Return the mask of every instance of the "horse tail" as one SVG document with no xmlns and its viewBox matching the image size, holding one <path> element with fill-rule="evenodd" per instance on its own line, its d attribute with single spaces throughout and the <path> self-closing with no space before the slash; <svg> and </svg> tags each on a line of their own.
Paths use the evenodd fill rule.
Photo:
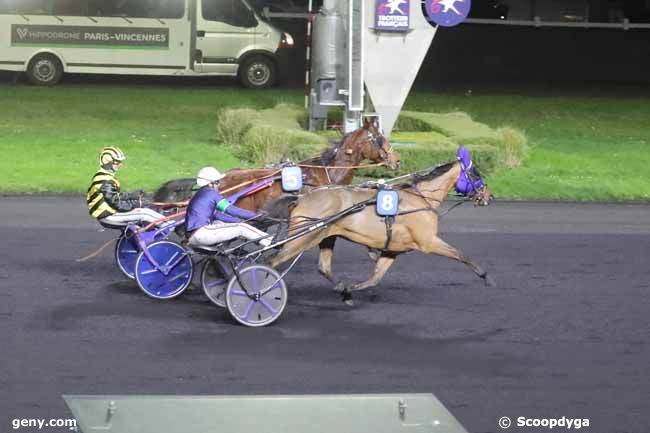
<svg viewBox="0 0 650 433">
<path fill-rule="evenodd" d="M 192 189 L 196 183 L 196 178 L 180 178 L 168 181 L 162 184 L 155 192 L 153 198 L 153 202 L 163 203 L 167 203 L 181 201 L 192 196 Z"/>
<path fill-rule="evenodd" d="M 290 213 L 297 204 L 298 196 L 290 195 L 284 195 L 272 200 L 266 204 L 263 208 L 264 211 L 267 212 L 270 217 L 287 220 L 289 217 Z"/>
<path fill-rule="evenodd" d="M 284 245 L 277 255 L 271 258 L 269 265 L 275 268 L 300 254 L 300 253 L 318 245 L 321 241 L 330 235 L 326 232 L 327 228 L 323 230 L 318 231 L 293 240 Z"/>
</svg>

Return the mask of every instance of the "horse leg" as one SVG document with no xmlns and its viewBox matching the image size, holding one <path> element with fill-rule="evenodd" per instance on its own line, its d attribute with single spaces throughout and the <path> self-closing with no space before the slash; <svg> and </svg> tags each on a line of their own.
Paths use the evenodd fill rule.
<svg viewBox="0 0 650 433">
<path fill-rule="evenodd" d="M 395 255 L 382 254 L 377 261 L 373 274 L 367 281 L 355 284 L 347 288 L 345 286 L 341 292 L 343 300 L 348 306 L 353 306 L 354 304 L 352 300 L 352 292 L 364 290 L 376 286 L 381 280 L 387 271 L 394 262 L 396 257 Z"/>
<path fill-rule="evenodd" d="M 378 285 L 381 280 L 387 271 L 394 262 L 396 258 L 396 255 L 383 253 L 377 260 L 374 271 L 370 278 L 367 281 L 355 284 L 346 289 L 351 292 L 364 290 Z"/>
<path fill-rule="evenodd" d="M 335 237 L 327 238 L 320 242 L 319 246 L 320 250 L 319 259 L 319 272 L 332 283 L 335 285 L 334 290 L 341 284 L 338 279 L 335 278 L 332 272 L 331 263 L 332 258 L 333 254 L 333 250 L 335 243 L 336 239 Z M 342 289 L 338 291 L 342 291 Z"/>
<path fill-rule="evenodd" d="M 469 257 L 465 256 L 461 251 L 455 248 L 436 236 L 426 247 L 422 249 L 423 252 L 435 254 L 453 259 L 462 263 L 468 267 L 477 275 L 484 280 L 486 285 L 492 287 L 496 286 L 496 284 L 492 277 L 478 265 L 472 261 Z"/>
</svg>

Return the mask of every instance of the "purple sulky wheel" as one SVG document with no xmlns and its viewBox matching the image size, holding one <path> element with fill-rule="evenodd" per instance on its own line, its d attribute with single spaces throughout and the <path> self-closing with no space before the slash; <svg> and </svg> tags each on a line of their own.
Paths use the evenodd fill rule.
<svg viewBox="0 0 650 433">
<path fill-rule="evenodd" d="M 263 265 L 252 265 L 239 270 L 239 280 L 235 275 L 231 278 L 226 291 L 226 305 L 233 318 L 243 325 L 251 327 L 260 327 L 268 325 L 274 322 L 279 318 L 287 304 L 287 288 L 285 283 L 278 272 L 271 268 Z"/>
</svg>

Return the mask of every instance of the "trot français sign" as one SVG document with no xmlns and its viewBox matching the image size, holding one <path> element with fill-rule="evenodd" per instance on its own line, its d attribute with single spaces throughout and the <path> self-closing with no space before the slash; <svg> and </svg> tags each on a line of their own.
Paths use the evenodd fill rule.
<svg viewBox="0 0 650 433">
<path fill-rule="evenodd" d="M 410 30 L 410 1 L 406 0 L 376 0 L 375 30 L 380 31 L 384 31 L 405 32 Z"/>
<path fill-rule="evenodd" d="M 469 14 L 471 7 L 471 0 L 426 0 L 425 6 L 428 17 L 435 23 L 444 27 L 452 27 L 457 25 L 464 21 Z"/>
<path fill-rule="evenodd" d="M 26 25 L 12 25 L 11 30 L 11 46 L 52 45 L 67 47 L 87 48 L 98 47 L 109 48 L 113 47 L 124 48 L 169 49 L 169 28 L 98 27 L 70 26 Z"/>
</svg>

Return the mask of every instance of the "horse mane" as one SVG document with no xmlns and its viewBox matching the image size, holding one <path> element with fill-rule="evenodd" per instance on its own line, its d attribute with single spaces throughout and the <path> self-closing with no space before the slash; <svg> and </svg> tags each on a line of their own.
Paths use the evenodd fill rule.
<svg viewBox="0 0 650 433">
<path fill-rule="evenodd" d="M 313 165 L 326 166 L 331 165 L 334 161 L 339 150 L 342 146 L 350 137 L 352 133 L 348 133 L 339 140 L 335 141 L 333 146 L 323 151 L 320 156 L 314 157 L 301 162 L 303 163 Z"/>
<path fill-rule="evenodd" d="M 428 172 L 422 173 L 424 174 L 418 173 L 414 173 L 414 181 L 417 182 L 427 181 L 441 176 L 451 170 L 454 164 L 458 161 L 454 160 L 434 167 Z"/>
<path fill-rule="evenodd" d="M 410 181 L 399 185 L 398 188 L 402 189 L 411 187 L 421 182 L 431 180 L 441 176 L 448 172 L 452 169 L 454 164 L 458 161 L 454 160 L 449 162 L 438 165 L 433 167 L 427 171 L 424 170 L 414 173 Z"/>
</svg>

